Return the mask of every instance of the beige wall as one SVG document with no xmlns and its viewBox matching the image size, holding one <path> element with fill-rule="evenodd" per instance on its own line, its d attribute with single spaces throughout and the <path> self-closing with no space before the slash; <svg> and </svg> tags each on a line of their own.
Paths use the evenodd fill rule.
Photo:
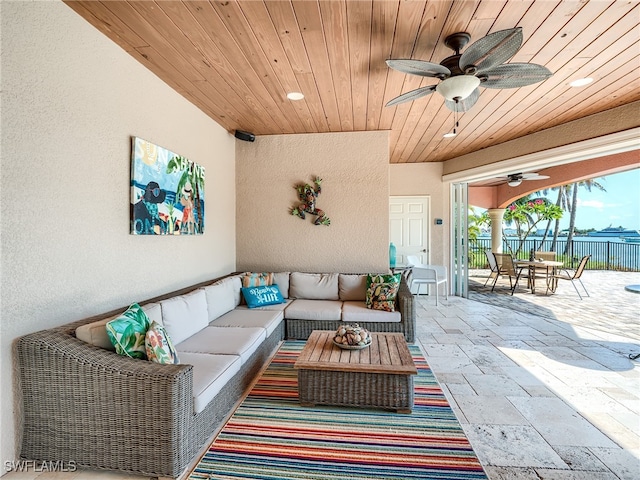
<svg viewBox="0 0 640 480">
<path fill-rule="evenodd" d="M 388 270 L 388 195 L 389 161 L 388 132 L 335 133 L 265 136 L 257 137 L 254 143 L 238 141 L 236 149 L 237 229 L 238 270 L 279 271 L 277 270 L 364 272 Z M 322 190 L 316 204 L 331 218 L 331 226 L 312 225 L 312 215 L 303 220 L 290 214 L 290 209 L 299 203 L 294 186 L 299 183 L 310 183 L 316 175 L 323 178 Z"/>
<path fill-rule="evenodd" d="M 11 342 L 23 334 L 120 307 L 171 290 L 235 270 L 235 139 L 61 2 L 2 2 L 2 81 L 1 248 L 1 376 L 0 457 L 4 474 L 4 462 L 15 458 L 14 406 L 12 397 Z M 129 235 L 130 136 L 134 135 L 147 139 L 190 158 L 206 167 L 206 233 L 201 237 L 146 237 Z"/>
<path fill-rule="evenodd" d="M 430 214 L 431 220 L 430 229 L 431 254 L 430 263 L 440 265 L 449 265 L 449 233 L 450 229 L 449 196 L 449 184 L 442 183 L 442 163 L 433 163 L 399 164 L 390 164 L 390 196 L 428 196 L 430 200 Z M 443 219 L 443 225 L 437 225 L 433 223 L 437 217 Z"/>
</svg>

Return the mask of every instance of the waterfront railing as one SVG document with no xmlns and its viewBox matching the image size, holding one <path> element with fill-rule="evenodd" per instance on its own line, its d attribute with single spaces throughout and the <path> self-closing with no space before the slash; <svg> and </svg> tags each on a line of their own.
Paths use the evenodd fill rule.
<svg viewBox="0 0 640 480">
<path fill-rule="evenodd" d="M 569 242 L 569 248 L 567 254 L 564 253 L 567 245 L 567 239 L 557 239 L 555 251 L 558 260 L 563 262 L 567 268 L 576 268 L 584 255 L 592 255 L 586 268 L 593 270 L 640 271 L 640 243 L 636 243 L 616 241 L 593 241 L 580 239 Z M 520 239 L 514 238 L 507 238 L 502 244 L 503 252 L 513 254 L 516 259 L 528 259 L 531 251 L 551 251 L 552 239 L 546 239 L 543 244 L 542 239 L 525 239 L 519 252 Z M 470 243 L 469 262 L 469 268 L 489 268 L 487 262 L 485 251 L 491 249 L 491 238 L 480 238 Z"/>
</svg>

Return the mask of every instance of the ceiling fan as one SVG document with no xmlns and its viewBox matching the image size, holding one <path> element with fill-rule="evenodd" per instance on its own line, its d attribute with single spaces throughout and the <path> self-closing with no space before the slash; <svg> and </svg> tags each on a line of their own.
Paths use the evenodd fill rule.
<svg viewBox="0 0 640 480">
<path fill-rule="evenodd" d="M 520 185 L 523 180 L 541 180 L 551 178 L 546 175 L 540 175 L 536 173 L 516 173 L 514 174 L 509 174 L 505 177 L 500 178 L 507 178 L 507 184 L 511 187 L 515 187 Z"/>
<path fill-rule="evenodd" d="M 427 77 L 432 77 L 441 80 L 438 84 L 420 88 L 403 94 L 389 101 L 385 106 L 391 106 L 418 99 L 436 91 L 444 97 L 446 107 L 455 112 L 465 112 L 475 104 L 480 94 L 478 87 L 498 89 L 516 88 L 536 83 L 548 78 L 553 74 L 545 67 L 531 63 L 504 63 L 513 57 L 521 47 L 523 40 L 522 27 L 517 27 L 492 33 L 474 42 L 460 55 L 460 51 L 471 41 L 471 36 L 465 32 L 455 33 L 446 37 L 444 44 L 456 52 L 438 64 L 422 60 L 402 59 L 390 59 L 385 62 L 389 67 L 404 73 Z"/>
</svg>

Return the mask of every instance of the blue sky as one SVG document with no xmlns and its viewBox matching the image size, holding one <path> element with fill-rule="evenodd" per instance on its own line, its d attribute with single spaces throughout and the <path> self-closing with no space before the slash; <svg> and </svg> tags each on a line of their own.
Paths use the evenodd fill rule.
<svg viewBox="0 0 640 480">
<path fill-rule="evenodd" d="M 606 193 L 592 187 L 591 193 L 583 187 L 579 187 L 578 196 L 579 207 L 577 211 L 576 228 L 583 229 L 594 228 L 598 230 L 611 226 L 621 226 L 634 229 L 640 229 L 640 168 L 630 171 L 620 173 L 594 179 L 605 188 Z M 560 221 L 561 229 L 568 228 L 569 216 L 567 212 Z M 550 192 L 547 197 L 555 203 L 557 197 L 554 192 Z"/>
</svg>

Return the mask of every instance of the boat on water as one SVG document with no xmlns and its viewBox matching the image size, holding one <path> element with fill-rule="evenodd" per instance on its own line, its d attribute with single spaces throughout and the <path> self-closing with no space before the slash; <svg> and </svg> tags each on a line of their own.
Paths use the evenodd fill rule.
<svg viewBox="0 0 640 480">
<path fill-rule="evenodd" d="M 630 238 L 638 238 L 640 241 L 640 230 L 627 229 L 622 227 L 608 227 L 598 231 L 588 233 L 588 236 L 593 237 L 622 237 L 623 239 Z"/>
</svg>

